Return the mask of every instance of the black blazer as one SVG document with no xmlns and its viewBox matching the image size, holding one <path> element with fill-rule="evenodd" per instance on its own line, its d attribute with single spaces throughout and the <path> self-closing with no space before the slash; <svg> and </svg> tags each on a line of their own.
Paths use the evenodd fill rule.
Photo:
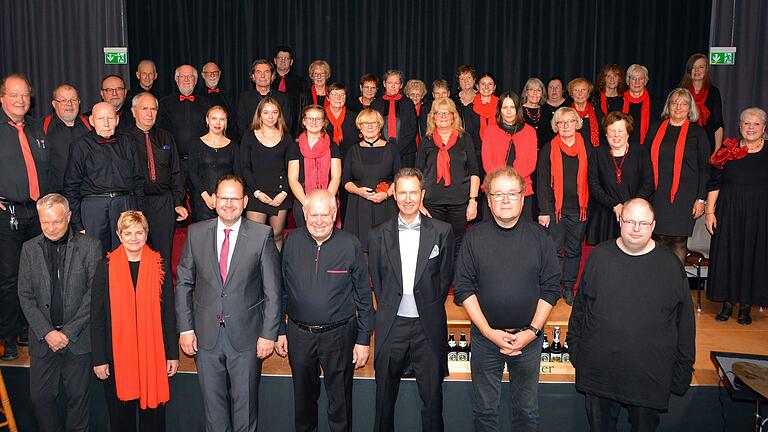
<svg viewBox="0 0 768 432">
<path fill-rule="evenodd" d="M 420 320 L 425 332 L 431 348 L 441 360 L 440 367 L 444 375 L 448 373 L 447 354 L 447 318 L 444 304 L 447 297 L 453 274 L 454 239 L 451 226 L 444 222 L 428 218 L 422 215 L 414 288 L 414 294 Z M 402 271 L 399 241 L 398 221 L 396 217 L 372 229 L 369 235 L 369 265 L 377 306 L 375 326 L 376 340 L 375 354 L 388 350 L 391 342 L 388 335 L 397 314 L 403 292 Z M 437 247 L 437 256 L 432 252 Z"/>
</svg>

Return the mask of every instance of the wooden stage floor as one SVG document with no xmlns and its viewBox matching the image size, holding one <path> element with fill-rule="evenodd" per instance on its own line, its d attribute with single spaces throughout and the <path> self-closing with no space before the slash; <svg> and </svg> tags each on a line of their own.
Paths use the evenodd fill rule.
<svg viewBox="0 0 768 432">
<path fill-rule="evenodd" d="M 720 309 L 720 304 L 702 299 L 702 311 L 696 314 L 697 349 L 693 385 L 706 386 L 717 386 L 718 377 L 709 355 L 711 351 L 718 351 L 768 355 L 768 310 L 761 312 L 753 307 L 752 313 L 753 323 L 748 326 L 739 325 L 734 317 L 725 323 L 715 321 L 714 317 Z M 554 363 L 542 363 L 541 382 L 575 382 L 574 371 L 570 364 Z M 449 331 L 458 333 L 464 330 L 468 335 L 469 321 L 462 307 L 454 306 L 452 297 L 449 297 L 446 305 L 449 321 Z M 552 327 L 556 325 L 565 330 L 571 308 L 561 299 L 556 306 L 547 325 L 547 332 L 551 342 Z M 264 363 L 263 374 L 274 376 L 291 376 L 291 371 L 287 360 L 273 355 Z M 450 362 L 451 373 L 446 379 L 450 381 L 471 381 L 468 363 Z M 19 347 L 20 355 L 18 359 L 10 362 L 0 362 L 0 366 L 29 367 L 29 355 L 26 347 Z M 194 361 L 182 353 L 180 373 L 196 373 Z M 373 379 L 374 373 L 372 357 L 366 367 L 356 372 L 355 377 L 362 379 Z M 695 292 L 692 291 L 692 297 L 695 305 Z"/>
</svg>

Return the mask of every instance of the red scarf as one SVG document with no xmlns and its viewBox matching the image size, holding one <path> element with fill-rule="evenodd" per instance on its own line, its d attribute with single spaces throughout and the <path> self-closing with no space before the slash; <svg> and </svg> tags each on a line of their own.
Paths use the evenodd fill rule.
<svg viewBox="0 0 768 432">
<path fill-rule="evenodd" d="M 479 93 L 475 95 L 473 102 L 473 110 L 480 118 L 480 138 L 483 139 L 485 131 L 488 125 L 492 124 L 496 125 L 496 110 L 498 102 L 498 97 L 492 94 L 489 102 L 485 104 L 482 103 L 481 95 Z"/>
<path fill-rule="evenodd" d="M 642 103 L 640 125 L 640 143 L 643 144 L 649 127 L 650 117 L 650 97 L 646 88 L 643 93 L 639 98 L 632 97 L 629 90 L 625 90 L 623 97 L 624 102 L 622 112 L 629 115 L 629 104 L 635 104 Z"/>
<path fill-rule="evenodd" d="M 318 96 L 317 91 L 314 85 L 311 86 L 311 91 L 313 102 L 313 104 L 318 105 Z M 328 95 L 328 87 L 326 84 L 325 89 L 324 101 L 323 105 L 326 110 L 329 106 Z"/>
<path fill-rule="evenodd" d="M 579 116 L 583 119 L 588 119 L 590 124 L 590 141 L 592 146 L 596 148 L 600 146 L 599 137 L 599 129 L 597 120 L 597 116 L 592 103 L 587 101 L 585 104 L 585 110 L 583 111 L 578 110 L 574 101 L 571 106 L 576 110 Z"/>
<path fill-rule="evenodd" d="M 170 397 L 161 319 L 161 302 L 160 297 L 164 276 L 161 255 L 145 245 L 142 251 L 138 277 L 135 290 L 132 279 L 127 254 L 122 245 L 107 255 L 109 262 L 109 293 L 111 316 L 114 369 L 113 374 L 116 385 L 117 397 L 124 401 L 140 399 L 141 409 L 154 408 L 168 401 Z"/>
<path fill-rule="evenodd" d="M 398 93 L 397 95 L 393 96 L 386 94 L 382 96 L 383 99 L 389 101 L 389 110 L 387 115 L 387 119 L 388 123 L 387 126 L 388 138 L 397 138 L 397 122 L 395 101 L 398 101 L 403 98 L 402 94 Z"/>
<path fill-rule="evenodd" d="M 745 146 L 740 146 L 739 140 L 735 138 L 727 138 L 723 143 L 721 147 L 710 157 L 709 162 L 711 165 L 719 169 L 723 169 L 727 161 L 741 159 L 747 156 L 748 152 L 748 148 Z"/>
<path fill-rule="evenodd" d="M 708 96 L 708 88 L 703 87 L 697 94 L 692 84 L 688 89 L 692 95 L 697 109 L 699 113 L 698 125 L 702 127 L 706 125 L 710 112 L 708 108 L 705 103 Z"/>
<path fill-rule="evenodd" d="M 304 183 L 305 195 L 316 189 L 327 189 L 330 178 L 331 159 L 330 144 L 330 140 L 327 134 L 323 134 L 313 147 L 309 146 L 306 131 L 298 137 L 298 143 L 301 153 L 304 158 Z"/>
<path fill-rule="evenodd" d="M 456 144 L 458 136 L 458 132 L 454 129 L 451 134 L 447 143 L 444 145 L 441 137 L 436 130 L 432 135 L 435 146 L 439 149 L 437 157 L 437 168 L 436 181 L 438 184 L 442 178 L 444 181 L 444 186 L 447 187 L 451 185 L 450 160 L 450 155 L 448 151 Z"/>
<path fill-rule="evenodd" d="M 550 156 L 551 170 L 551 185 L 554 191 L 555 203 L 555 213 L 556 221 L 560 220 L 562 212 L 564 188 L 563 184 L 564 180 L 562 154 L 563 153 L 570 157 L 577 156 L 579 164 L 577 175 L 577 190 L 580 212 L 580 220 L 585 222 L 589 197 L 587 166 L 587 156 L 584 141 L 580 134 L 576 132 L 574 145 L 569 147 L 562 140 L 559 134 L 554 137 L 551 142 Z"/>
<path fill-rule="evenodd" d="M 338 147 L 343 139 L 343 134 L 342 125 L 344 121 L 346 113 L 346 106 L 342 107 L 341 112 L 338 118 L 335 118 L 329 106 L 325 107 L 326 116 L 333 127 L 333 140 Z"/>
<path fill-rule="evenodd" d="M 673 172 L 673 178 L 670 193 L 670 203 L 674 203 L 676 193 L 678 189 L 679 185 L 682 164 L 686 140 L 689 127 L 689 123 L 687 119 L 682 126 L 675 146 Z M 665 119 L 659 128 L 653 140 L 651 151 L 651 159 L 653 170 L 655 187 L 658 188 L 658 164 L 660 146 L 669 123 L 669 119 Z"/>
<path fill-rule="evenodd" d="M 423 100 L 418 102 L 420 103 L 415 105 L 415 109 L 417 117 L 417 119 L 420 115 L 420 111 L 423 104 Z M 420 144 L 420 135 L 418 132 L 415 137 L 416 148 L 418 149 L 418 148 Z"/>
</svg>

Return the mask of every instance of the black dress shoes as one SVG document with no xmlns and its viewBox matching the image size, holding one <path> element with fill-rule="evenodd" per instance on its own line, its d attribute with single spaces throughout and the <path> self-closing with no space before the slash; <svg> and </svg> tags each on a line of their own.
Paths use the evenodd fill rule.
<svg viewBox="0 0 768 432">
<path fill-rule="evenodd" d="M 738 318 L 737 319 L 738 324 L 744 325 L 748 325 L 752 323 L 752 320 L 750 314 L 751 309 L 750 305 L 745 305 L 743 304 L 739 306 Z"/>
<path fill-rule="evenodd" d="M 733 310 L 733 305 L 729 302 L 724 302 L 721 311 L 717 314 L 715 318 L 717 321 L 721 321 L 723 322 L 728 321 L 728 320 L 732 314 Z"/>
</svg>

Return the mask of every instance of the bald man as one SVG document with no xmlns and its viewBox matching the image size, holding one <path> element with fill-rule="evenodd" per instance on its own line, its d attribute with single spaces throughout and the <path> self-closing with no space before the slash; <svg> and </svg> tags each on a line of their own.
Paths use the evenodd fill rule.
<svg viewBox="0 0 768 432">
<path fill-rule="evenodd" d="M 134 97 L 140 93 L 146 92 L 150 93 L 159 99 L 159 94 L 156 87 L 153 86 L 158 77 L 155 63 L 149 59 L 143 59 L 138 63 L 135 76 L 138 81 L 138 85 L 132 85 L 126 96 L 126 103 L 130 105 Z"/>
<path fill-rule="evenodd" d="M 120 244 L 116 234 L 116 224 L 121 212 L 128 210 L 141 210 L 144 196 L 144 171 L 134 145 L 126 135 L 114 133 L 120 120 L 113 105 L 105 102 L 95 104 L 88 120 L 94 129 L 73 143 L 64 177 L 64 194 L 68 199 L 72 213 L 71 224 L 74 229 L 85 233 L 101 241 L 103 254 L 115 249 Z"/>
</svg>

